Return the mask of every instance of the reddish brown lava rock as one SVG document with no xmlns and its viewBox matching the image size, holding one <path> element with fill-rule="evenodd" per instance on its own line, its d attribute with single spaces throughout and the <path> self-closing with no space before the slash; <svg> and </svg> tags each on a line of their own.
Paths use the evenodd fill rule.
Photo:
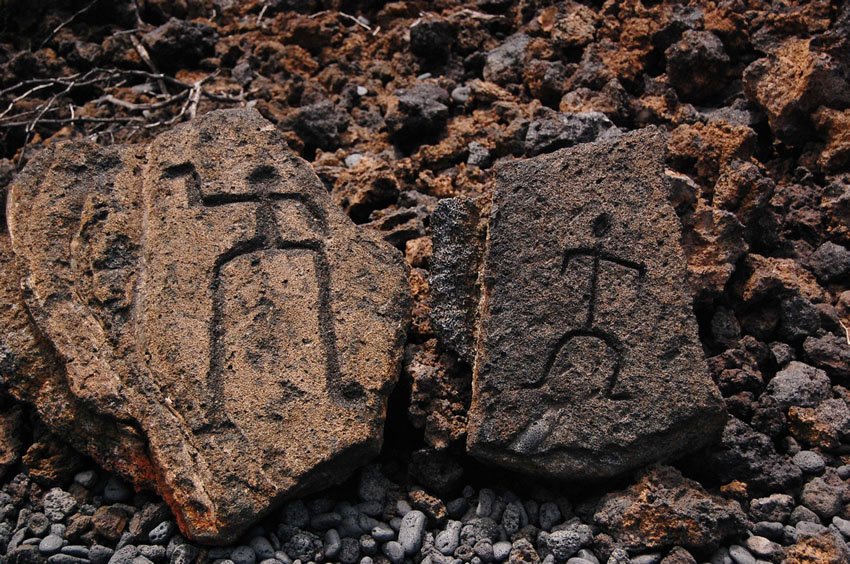
<svg viewBox="0 0 850 564">
<path fill-rule="evenodd" d="M 846 564 L 850 559 L 850 548 L 838 532 L 828 529 L 819 534 L 804 537 L 787 550 L 785 564 Z"/>
<path fill-rule="evenodd" d="M 746 517 L 738 502 L 726 499 L 709 493 L 696 482 L 683 477 L 679 471 L 670 467 L 661 466 L 648 471 L 640 477 L 639 481 L 626 490 L 609 494 L 604 497 L 594 517 L 597 524 L 627 550 L 642 551 L 678 545 L 688 548 L 704 549 L 715 546 L 727 538 L 739 536 L 746 530 Z"/>
<path fill-rule="evenodd" d="M 9 191 L 9 225 L 19 276 L 4 280 L 4 293 L 23 283 L 25 307 L 46 342 L 37 342 L 20 308 L 4 306 L 4 315 L 19 323 L 3 336 L 27 354 L 6 376 L 22 398 L 39 405 L 38 390 L 52 384 L 62 391 L 72 409 L 90 409 L 92 426 L 120 422 L 111 434 L 47 423 L 82 442 L 85 451 L 146 487 L 153 481 L 174 512 L 183 532 L 199 542 L 229 542 L 284 498 L 338 481 L 379 451 L 387 397 L 397 376 L 409 313 L 408 289 L 402 256 L 372 233 L 357 229 L 335 205 L 307 163 L 291 154 L 275 127 L 252 110 L 214 111 L 162 135 L 147 147 L 100 148 L 84 143 L 51 147 L 29 165 Z M 128 437 L 146 443 L 146 451 L 135 451 Z"/>
</svg>

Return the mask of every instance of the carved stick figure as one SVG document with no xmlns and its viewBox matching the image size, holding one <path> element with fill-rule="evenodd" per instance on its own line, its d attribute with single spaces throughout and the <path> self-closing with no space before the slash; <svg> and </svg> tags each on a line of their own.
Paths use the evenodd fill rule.
<svg viewBox="0 0 850 564">
<path fill-rule="evenodd" d="M 318 289 L 318 323 L 320 343 L 324 353 L 326 389 L 328 394 L 335 403 L 344 406 L 363 395 L 362 387 L 355 381 L 339 383 L 340 368 L 331 302 L 330 268 L 324 246 L 324 239 L 329 230 L 324 210 L 304 194 L 274 191 L 278 180 L 277 172 L 270 166 L 258 166 L 246 180 L 253 190 L 246 193 L 221 193 L 205 194 L 202 189 L 202 181 L 194 166 L 189 163 L 168 168 L 164 174 L 172 178 L 185 176 L 189 205 L 207 208 L 249 203 L 255 203 L 255 227 L 253 235 L 236 243 L 218 256 L 213 267 L 212 278 L 213 310 L 211 324 L 210 363 L 208 380 L 212 403 L 208 410 L 208 421 L 213 424 L 227 421 L 229 417 L 224 408 L 225 394 L 225 361 L 223 305 L 226 297 L 221 282 L 223 269 L 240 257 L 252 255 L 261 260 L 261 254 L 272 251 L 289 250 L 307 251 L 312 254 L 316 275 L 314 283 Z M 302 204 L 312 219 L 313 228 L 318 233 L 305 233 L 303 237 L 285 238 L 281 233 L 275 213 L 275 206 L 284 201 Z"/>
<path fill-rule="evenodd" d="M 570 360 L 570 353 L 579 354 L 591 349 L 603 357 L 613 357 L 613 365 L 605 378 L 605 383 L 602 393 L 608 399 L 624 399 L 629 396 L 625 393 L 614 393 L 626 349 L 620 338 L 613 333 L 597 326 L 595 317 L 597 312 L 600 275 L 603 263 L 611 263 L 635 271 L 640 286 L 646 274 L 646 264 L 621 257 L 604 249 L 600 241 L 595 245 L 569 248 L 564 251 L 560 274 L 564 274 L 572 262 L 579 257 L 591 258 L 590 289 L 586 315 L 582 325 L 563 334 L 552 349 L 540 378 L 528 387 L 541 390 L 550 395 L 557 397 L 556 387 L 567 387 L 570 383 L 561 381 L 563 374 L 553 373 L 557 360 L 559 366 L 576 364 Z M 557 426 L 563 404 L 547 406 L 542 416 L 529 424 L 513 441 L 512 447 L 515 451 L 527 454 L 538 451 L 539 447 Z M 592 228 L 593 235 L 600 240 L 609 233 L 611 225 L 611 217 L 605 212 L 593 219 Z M 597 341 L 602 347 L 585 346 L 572 348 L 571 343 L 579 339 Z M 593 371 L 602 369 L 604 362 L 593 363 Z M 571 359 L 577 361 L 586 359 Z"/>
</svg>

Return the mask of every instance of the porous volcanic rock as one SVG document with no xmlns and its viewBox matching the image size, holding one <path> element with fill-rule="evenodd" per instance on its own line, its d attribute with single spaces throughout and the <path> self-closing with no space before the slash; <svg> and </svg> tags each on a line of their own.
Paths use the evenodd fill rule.
<svg viewBox="0 0 850 564">
<path fill-rule="evenodd" d="M 585 145 L 499 167 L 485 254 L 467 447 L 477 458 L 527 472 L 565 479 L 593 479 L 616 475 L 653 461 L 671 459 L 708 443 L 719 435 L 726 418 L 718 390 L 709 378 L 690 301 L 685 292 L 686 268 L 679 241 L 681 228 L 668 199 L 663 167 L 666 138 L 659 130 L 648 129 L 619 138 Z"/>
<path fill-rule="evenodd" d="M 594 517 L 595 522 L 621 545 L 629 550 L 642 551 L 679 545 L 692 549 L 702 549 L 714 547 L 724 539 L 743 535 L 746 529 L 746 517 L 738 502 L 710 494 L 696 482 L 683 477 L 679 471 L 671 467 L 662 466 L 650 470 L 643 474 L 637 482 L 626 490 L 609 494 L 604 497 Z"/>
<path fill-rule="evenodd" d="M 374 234 L 359 229 L 337 208 L 307 163 L 291 154 L 277 129 L 252 109 L 210 112 L 157 138 L 148 147 L 119 146 L 108 149 L 85 143 L 52 146 L 31 163 L 10 189 L 8 220 L 19 276 L 9 276 L 4 268 L 4 293 L 23 284 L 27 317 L 19 306 L 3 309 L 17 324 L 3 336 L 29 354 L 3 374 L 20 396 L 39 405 L 41 388 L 55 386 L 73 409 L 90 410 L 93 424 L 119 423 L 150 455 L 141 461 L 103 455 L 104 449 L 130 448 L 124 437 L 45 422 L 80 442 L 99 461 L 124 473 L 139 486 L 155 484 L 174 512 L 183 533 L 199 542 L 229 542 L 284 498 L 344 479 L 355 467 L 379 451 L 387 398 L 398 373 L 410 307 L 403 257 Z M 31 317 L 42 339 L 24 322 Z"/>
</svg>

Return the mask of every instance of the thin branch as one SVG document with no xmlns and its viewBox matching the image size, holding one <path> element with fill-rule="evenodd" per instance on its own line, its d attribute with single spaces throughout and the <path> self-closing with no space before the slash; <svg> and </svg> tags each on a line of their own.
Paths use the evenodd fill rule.
<svg viewBox="0 0 850 564">
<path fill-rule="evenodd" d="M 74 21 L 78 17 L 90 10 L 99 0 L 92 0 L 91 2 L 76 12 L 68 19 L 64 21 L 54 28 L 46 38 L 42 42 L 39 46 L 39 49 L 44 48 L 47 43 L 62 29 Z"/>
</svg>

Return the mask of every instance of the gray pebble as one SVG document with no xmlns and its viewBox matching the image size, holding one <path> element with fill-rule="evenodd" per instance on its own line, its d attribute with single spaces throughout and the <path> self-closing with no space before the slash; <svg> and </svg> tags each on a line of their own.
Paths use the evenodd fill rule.
<svg viewBox="0 0 850 564">
<path fill-rule="evenodd" d="M 97 479 L 97 475 L 95 471 L 91 470 L 88 470 L 77 473 L 74 477 L 74 481 L 78 484 L 86 488 L 90 488 L 95 485 Z"/>
<path fill-rule="evenodd" d="M 557 504 L 553 502 L 546 502 L 540 505 L 539 515 L 540 529 L 547 531 L 551 531 L 552 528 L 560 522 L 562 516 Z"/>
<path fill-rule="evenodd" d="M 71 556 L 81 558 L 88 559 L 90 554 L 89 548 L 85 546 L 81 545 L 68 545 L 61 548 L 61 553 Z"/>
<path fill-rule="evenodd" d="M 773 540 L 779 540 L 783 538 L 784 534 L 784 526 L 782 523 L 773 521 L 762 521 L 755 524 L 752 531 L 757 535 L 766 537 Z"/>
<path fill-rule="evenodd" d="M 833 516 L 832 523 L 841 534 L 843 536 L 847 539 L 850 539 L 850 521 L 842 518 L 838 516 Z"/>
<path fill-rule="evenodd" d="M 399 542 L 395 541 L 390 541 L 383 545 L 382 549 L 385 556 L 394 564 L 399 564 L 404 561 L 405 550 Z"/>
<path fill-rule="evenodd" d="M 275 551 L 268 539 L 262 536 L 256 536 L 250 540 L 248 544 L 254 551 L 258 560 L 263 560 L 273 558 Z"/>
<path fill-rule="evenodd" d="M 368 94 L 368 90 L 366 87 L 358 85 L 356 89 L 356 92 L 358 96 L 364 96 Z"/>
<path fill-rule="evenodd" d="M 394 530 L 388 525 L 381 523 L 372 528 L 371 535 L 376 541 L 381 542 L 385 542 L 396 539 L 396 534 Z"/>
<path fill-rule="evenodd" d="M 89 564 L 89 560 L 82 558 L 65 554 L 54 554 L 47 559 L 48 564 Z"/>
<path fill-rule="evenodd" d="M 839 477 L 843 480 L 850 479 L 850 464 L 844 465 L 837 467 L 836 471 Z"/>
<path fill-rule="evenodd" d="M 464 103 L 469 99 L 470 95 L 470 91 L 469 87 L 464 86 L 460 86 L 453 89 L 451 93 L 451 97 L 455 102 L 460 103 Z"/>
<path fill-rule="evenodd" d="M 566 562 L 566 564 L 593 564 L 592 562 L 580 557 L 570 557 Z M 635 562 L 633 558 L 631 562 Z"/>
<path fill-rule="evenodd" d="M 729 555 L 735 564 L 756 564 L 756 559 L 745 548 L 738 545 L 732 545 L 729 549 Z"/>
<path fill-rule="evenodd" d="M 477 517 L 487 517 L 491 516 L 495 499 L 495 494 L 492 489 L 486 488 L 482 488 L 479 493 L 478 502 L 475 513 Z"/>
<path fill-rule="evenodd" d="M 51 534 L 42 539 L 38 545 L 38 549 L 41 554 L 50 555 L 54 554 L 60 551 L 64 543 L 64 541 L 61 536 Z"/>
<path fill-rule="evenodd" d="M 492 542 L 488 539 L 482 539 L 477 542 L 473 548 L 474 552 L 483 562 L 489 562 L 493 560 L 494 554 Z"/>
<path fill-rule="evenodd" d="M 458 498 L 449 502 L 446 506 L 447 513 L 449 517 L 453 519 L 457 519 L 461 517 L 465 514 L 469 507 L 468 502 L 465 498 Z"/>
<path fill-rule="evenodd" d="M 353 153 L 345 157 L 344 162 L 347 168 L 353 168 L 362 160 L 364 156 L 359 153 Z"/>
<path fill-rule="evenodd" d="M 255 564 L 256 560 L 256 554 L 251 546 L 243 546 L 245 545 L 234 548 L 230 555 L 230 559 L 236 564 Z"/>
<path fill-rule="evenodd" d="M 576 557 L 582 558 L 594 564 L 600 564 L 599 560 L 596 556 L 591 550 L 582 548 L 584 549 L 579 550 Z"/>
<path fill-rule="evenodd" d="M 133 559 L 132 564 L 153 564 L 153 562 L 147 558 L 143 556 L 138 556 Z"/>
<path fill-rule="evenodd" d="M 427 521 L 426 516 L 420 511 L 416 510 L 412 510 L 404 516 L 399 530 L 398 539 L 399 544 L 403 547 L 404 551 L 407 556 L 413 556 L 418 552 L 422 544 L 422 539 Z"/>
<path fill-rule="evenodd" d="M 378 544 L 375 539 L 368 535 L 361 536 L 359 541 L 361 553 L 371 556 L 377 554 L 378 548 Z"/>
<path fill-rule="evenodd" d="M 149 541 L 154 544 L 165 544 L 174 532 L 175 526 L 172 521 L 164 521 L 160 523 L 149 532 L 148 537 Z"/>
<path fill-rule="evenodd" d="M 137 556 L 138 552 L 136 547 L 132 545 L 128 545 L 113 553 L 109 560 L 109 564 L 131 564 L 134 558 Z"/>
<path fill-rule="evenodd" d="M 493 556 L 494 560 L 499 561 L 504 561 L 509 557 L 512 546 L 511 542 L 505 541 L 500 541 L 492 545 L 493 552 Z"/>
<path fill-rule="evenodd" d="M 725 547 L 721 547 L 713 554 L 710 560 L 710 564 L 734 564 L 729 554 L 729 550 Z"/>
<path fill-rule="evenodd" d="M 106 502 L 111 503 L 124 502 L 129 500 L 132 496 L 132 491 L 126 483 L 119 479 L 111 476 L 104 487 L 103 497 Z"/>
<path fill-rule="evenodd" d="M 439 532 L 435 538 L 435 547 L 442 554 L 447 556 L 452 555 L 460 543 L 460 533 L 463 525 L 460 521 L 450 520 L 447 524 L 445 529 Z"/>
<path fill-rule="evenodd" d="M 642 554 L 634 557 L 630 559 L 630 564 L 657 564 L 662 561 L 663 555 L 660 553 L 649 553 L 647 554 Z"/>
<path fill-rule="evenodd" d="M 750 536 L 745 542 L 746 547 L 751 554 L 758 557 L 772 559 L 779 556 L 782 552 L 782 547 L 778 544 L 762 536 Z"/>
<path fill-rule="evenodd" d="M 55 522 L 63 521 L 65 518 L 76 510 L 77 506 L 76 500 L 70 493 L 66 492 L 60 488 L 53 488 L 44 495 L 43 500 L 44 513 L 50 521 Z"/>
<path fill-rule="evenodd" d="M 113 549 L 105 546 L 95 544 L 89 548 L 89 558 L 93 564 L 103 564 L 108 563 L 114 552 Z"/>
<path fill-rule="evenodd" d="M 812 475 L 819 475 L 823 473 L 826 465 L 824 460 L 817 452 L 803 450 L 793 456 L 792 462 L 801 469 L 804 473 Z"/>
<path fill-rule="evenodd" d="M 820 522 L 801 521 L 796 524 L 795 528 L 797 532 L 798 536 L 816 536 L 827 530 Z"/>
<path fill-rule="evenodd" d="M 373 564 L 373 559 L 370 557 L 369 556 L 365 556 L 360 560 L 360 564 Z"/>
<path fill-rule="evenodd" d="M 396 503 L 396 512 L 399 517 L 403 517 L 412 510 L 412 508 L 409 503 L 405 500 L 398 500 Z"/>
<path fill-rule="evenodd" d="M 324 555 L 327 560 L 334 560 L 339 553 L 341 546 L 341 541 L 339 533 L 334 529 L 330 529 L 325 533 L 323 547 L 323 551 Z"/>
<path fill-rule="evenodd" d="M 50 534 L 62 537 L 64 537 L 66 529 L 65 525 L 61 523 L 55 523 L 50 526 Z"/>
<path fill-rule="evenodd" d="M 279 561 L 284 563 L 285 564 L 290 564 L 292 563 L 292 559 L 284 552 L 279 550 L 275 552 L 275 558 Z"/>
</svg>

